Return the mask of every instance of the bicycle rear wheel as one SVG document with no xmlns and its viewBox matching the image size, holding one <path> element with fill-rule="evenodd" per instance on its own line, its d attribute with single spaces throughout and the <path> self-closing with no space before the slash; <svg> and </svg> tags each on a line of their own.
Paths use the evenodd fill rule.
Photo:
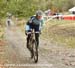
<svg viewBox="0 0 75 68">
<path fill-rule="evenodd" d="M 34 61 L 36 64 L 38 61 L 38 49 L 36 41 L 34 39 L 33 44 L 33 49 Z"/>
</svg>

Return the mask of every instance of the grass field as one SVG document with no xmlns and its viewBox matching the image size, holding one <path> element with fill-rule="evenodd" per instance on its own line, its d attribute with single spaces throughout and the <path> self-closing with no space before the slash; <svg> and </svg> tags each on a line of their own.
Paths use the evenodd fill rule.
<svg viewBox="0 0 75 68">
<path fill-rule="evenodd" d="M 4 33 L 4 28 L 0 28 L 0 40 L 3 39 Z"/>
<path fill-rule="evenodd" d="M 75 47 L 75 21 L 71 21 L 61 20 L 51 20 L 50 22 L 46 23 L 44 30 L 43 28 L 43 33 L 42 38 L 51 40 L 58 43 L 62 43 L 69 47 L 73 47 L 71 48 Z"/>
<path fill-rule="evenodd" d="M 4 18 L 0 20 L 0 40 L 4 38 L 4 31 L 6 23 L 5 22 L 6 18 L 5 20 Z"/>
</svg>

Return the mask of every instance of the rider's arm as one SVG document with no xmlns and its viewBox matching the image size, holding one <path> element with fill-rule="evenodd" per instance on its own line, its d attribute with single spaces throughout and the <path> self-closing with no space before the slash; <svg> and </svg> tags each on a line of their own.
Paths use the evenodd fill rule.
<svg viewBox="0 0 75 68">
<path fill-rule="evenodd" d="M 29 20 L 29 23 L 32 23 L 34 18 L 35 18 L 35 16 L 31 16 Z"/>
<path fill-rule="evenodd" d="M 40 31 L 43 27 L 44 25 L 44 19 L 41 19 L 40 27 Z"/>
<path fill-rule="evenodd" d="M 25 31 L 26 36 L 27 34 L 27 33 L 29 30 L 30 29 L 29 22 L 27 22 L 24 27 Z"/>
<path fill-rule="evenodd" d="M 28 31 L 30 28 L 30 26 L 26 24 L 25 29 L 25 31 Z"/>
</svg>

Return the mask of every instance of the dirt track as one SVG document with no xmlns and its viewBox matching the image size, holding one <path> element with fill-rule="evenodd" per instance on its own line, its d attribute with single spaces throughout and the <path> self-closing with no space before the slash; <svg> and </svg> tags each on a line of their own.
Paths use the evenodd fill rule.
<svg viewBox="0 0 75 68">
<path fill-rule="evenodd" d="M 59 46 L 58 43 L 53 43 L 48 40 L 43 40 L 42 38 L 40 39 L 41 43 L 40 41 L 39 52 L 39 62 L 36 64 L 39 66 L 34 66 L 35 64 L 32 62 L 34 61 L 30 59 L 30 54 L 26 47 L 26 38 L 24 34 L 23 34 L 19 28 L 14 26 L 15 27 L 9 28 L 11 29 L 7 28 L 6 27 L 5 38 L 7 40 L 7 44 L 5 48 L 6 51 L 5 52 L 6 60 L 8 61 L 5 63 L 10 64 L 28 64 L 33 65 L 33 66 L 19 66 L 9 67 L 9 66 L 5 68 L 39 68 L 37 67 L 42 68 L 75 68 L 75 50 L 73 49 L 68 49 L 68 48 L 63 46 Z M 64 44 L 59 44 L 62 45 Z M 39 65 L 41 64 L 42 66 Z"/>
</svg>

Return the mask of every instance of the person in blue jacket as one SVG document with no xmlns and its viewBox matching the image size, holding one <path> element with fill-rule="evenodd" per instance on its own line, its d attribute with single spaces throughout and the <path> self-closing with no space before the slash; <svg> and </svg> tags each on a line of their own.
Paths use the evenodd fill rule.
<svg viewBox="0 0 75 68">
<path fill-rule="evenodd" d="M 31 35 L 30 34 L 27 35 L 27 31 L 28 32 L 31 32 L 31 29 L 34 29 L 36 31 L 34 32 L 39 32 L 37 31 L 41 32 L 41 28 L 43 27 L 44 21 L 43 16 L 43 12 L 40 10 L 39 9 L 36 13 L 36 15 L 31 17 L 30 19 L 26 24 L 25 28 L 25 32 L 27 36 L 27 43 L 27 47 L 31 53 L 31 58 L 33 58 L 33 54 L 31 49 L 29 47 L 29 40 Z M 39 44 L 39 33 L 36 33 L 35 35 L 36 40 L 37 44 L 37 48 Z"/>
</svg>

